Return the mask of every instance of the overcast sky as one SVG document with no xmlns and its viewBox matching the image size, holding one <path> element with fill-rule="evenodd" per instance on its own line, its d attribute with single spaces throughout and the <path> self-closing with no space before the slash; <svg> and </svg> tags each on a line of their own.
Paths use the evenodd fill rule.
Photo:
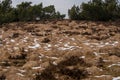
<svg viewBox="0 0 120 80">
<path fill-rule="evenodd" d="M 59 11 L 64 14 L 67 14 L 69 8 L 70 9 L 75 3 L 75 5 L 79 5 L 83 2 L 86 2 L 90 0 L 12 0 L 13 2 L 13 6 L 14 6 L 24 1 L 32 2 L 34 4 L 38 4 L 42 2 L 43 4 L 43 6 L 54 5 L 55 5 L 56 10 Z"/>
</svg>

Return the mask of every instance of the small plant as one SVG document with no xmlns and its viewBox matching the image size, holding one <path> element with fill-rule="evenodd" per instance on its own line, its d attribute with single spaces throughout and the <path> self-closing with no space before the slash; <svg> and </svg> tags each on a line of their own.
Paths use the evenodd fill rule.
<svg viewBox="0 0 120 80">
<path fill-rule="evenodd" d="M 76 80 L 79 80 L 86 77 L 88 74 L 88 72 L 84 70 L 80 69 L 82 70 L 78 69 L 74 68 L 75 69 L 70 70 L 72 69 L 63 68 L 60 70 L 60 74 L 67 75 L 72 78 Z"/>
<path fill-rule="evenodd" d="M 20 59 L 18 60 L 26 59 L 27 54 L 20 54 L 22 55 L 11 56 L 10 54 L 9 59 Z"/>
<path fill-rule="evenodd" d="M 37 74 L 35 75 L 35 79 L 33 80 L 56 80 L 54 76 L 52 75 L 52 71 L 47 69 L 42 72 L 43 73 L 37 72 Z"/>
<path fill-rule="evenodd" d="M 97 67 L 104 67 L 104 63 L 103 58 L 100 57 L 97 63 Z"/>
<path fill-rule="evenodd" d="M 57 26 L 50 26 L 55 29 L 60 28 Z"/>
<path fill-rule="evenodd" d="M 63 34 L 67 34 L 71 36 L 72 35 L 79 35 L 80 33 L 81 32 L 73 31 L 67 31 L 63 32 Z"/>
<path fill-rule="evenodd" d="M 69 58 L 65 60 L 60 62 L 58 65 L 59 66 L 71 66 L 79 64 L 84 65 L 85 63 L 86 62 L 82 59 L 76 56 L 73 56 L 69 57 Z"/>
<path fill-rule="evenodd" d="M 6 76 L 3 74 L 1 75 L 0 76 L 0 80 L 6 80 Z"/>
<path fill-rule="evenodd" d="M 2 39 L 0 39 L 0 44 L 2 44 Z"/>
<path fill-rule="evenodd" d="M 68 79 L 70 78 L 74 80 L 79 80 L 87 77 L 88 76 L 88 72 L 86 70 L 77 68 L 74 67 L 75 66 L 78 64 L 84 64 L 85 66 L 84 62 L 85 63 L 83 59 L 80 59 L 80 58 L 76 56 L 73 56 L 69 58 L 65 60 L 64 60 L 57 64 L 59 65 L 55 66 L 51 64 L 45 69 L 40 73 L 38 72 L 36 73 L 35 78 L 34 80 L 59 80 L 60 77 L 62 77 L 62 80 L 70 80 Z M 66 68 L 69 66 L 73 66 L 73 67 L 72 69 Z M 56 74 L 60 76 L 57 78 L 56 79 Z M 67 76 L 68 78 L 67 79 L 63 79 L 66 78 L 63 76 Z"/>
<path fill-rule="evenodd" d="M 46 38 L 45 37 L 43 41 L 42 39 L 42 43 L 49 43 L 50 41 L 50 39 Z"/>
<path fill-rule="evenodd" d="M 114 55 L 120 57 L 120 49 L 116 47 L 114 48 L 112 48 L 114 49 L 110 51 L 109 54 L 110 56 Z"/>
<path fill-rule="evenodd" d="M 12 38 L 16 38 L 19 37 L 19 33 L 13 33 Z"/>
<path fill-rule="evenodd" d="M 10 66 L 10 63 L 7 61 L 3 61 L 0 65 L 3 66 Z"/>
<path fill-rule="evenodd" d="M 26 62 L 25 60 L 12 60 L 11 65 L 19 67 L 24 65 Z"/>
</svg>

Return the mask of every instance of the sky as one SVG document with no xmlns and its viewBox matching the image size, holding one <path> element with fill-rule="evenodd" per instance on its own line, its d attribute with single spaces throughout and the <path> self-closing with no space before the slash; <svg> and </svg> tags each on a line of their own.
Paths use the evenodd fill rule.
<svg viewBox="0 0 120 80">
<path fill-rule="evenodd" d="M 66 14 L 66 19 L 68 16 L 68 9 L 70 9 L 75 3 L 75 5 L 79 5 L 83 2 L 86 2 L 90 0 L 12 0 L 14 8 L 17 4 L 21 4 L 20 3 L 25 1 L 30 2 L 32 2 L 34 4 L 38 4 L 42 2 L 43 4 L 43 6 L 54 5 L 56 9 L 56 11 L 60 11 L 62 14 Z"/>
</svg>

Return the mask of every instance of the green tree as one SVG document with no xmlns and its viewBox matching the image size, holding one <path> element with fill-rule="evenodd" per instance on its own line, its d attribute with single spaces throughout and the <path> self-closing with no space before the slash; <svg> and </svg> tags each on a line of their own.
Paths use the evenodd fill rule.
<svg viewBox="0 0 120 80">
<path fill-rule="evenodd" d="M 87 3 L 82 3 L 82 5 L 78 8 L 75 6 L 73 6 L 69 11 L 68 9 L 69 18 L 71 19 L 82 20 L 80 19 L 91 20 L 97 20 L 104 21 L 113 20 L 120 19 L 120 4 L 118 0 L 91 0 Z"/>
<path fill-rule="evenodd" d="M 30 12 L 28 13 L 31 13 L 31 16 L 33 20 L 35 20 L 37 16 L 38 17 L 41 19 L 42 19 L 43 15 L 43 4 L 41 2 L 40 4 L 32 6 L 30 9 Z"/>
<path fill-rule="evenodd" d="M 51 5 L 43 8 L 44 16 L 45 19 L 53 19 L 55 14 L 55 9 L 54 5 Z"/>
<path fill-rule="evenodd" d="M 22 2 L 21 4 L 17 5 L 17 12 L 19 21 L 29 21 L 31 19 L 30 16 L 31 12 L 30 14 L 29 10 L 31 7 L 31 2 Z"/>
<path fill-rule="evenodd" d="M 12 1 L 10 0 L 2 0 L 4 1 L 0 2 L 0 24 L 4 23 L 5 22 L 12 22 L 13 21 L 15 17 L 14 16 L 13 8 L 11 7 Z"/>
<path fill-rule="evenodd" d="M 106 15 L 108 14 L 106 13 L 104 7 L 103 9 L 103 4 L 102 0 L 97 1 L 99 0 L 93 0 L 93 2 L 85 3 L 82 4 L 82 10 L 81 14 L 83 15 L 85 19 L 90 20 L 104 20 L 108 19 Z"/>
<path fill-rule="evenodd" d="M 74 5 L 71 9 L 68 10 L 68 12 L 69 18 L 75 20 L 79 19 L 80 9 L 79 7 Z"/>
<path fill-rule="evenodd" d="M 105 5 L 106 11 L 111 19 L 114 19 L 118 17 L 118 6 L 119 8 L 118 4 L 118 0 L 105 0 Z M 111 16 L 112 16 L 112 17 L 111 18 Z"/>
<path fill-rule="evenodd" d="M 59 11 L 57 11 L 54 16 L 55 19 L 64 19 L 65 18 L 65 14 L 63 14 L 61 15 Z"/>
<path fill-rule="evenodd" d="M 42 3 L 35 5 L 30 5 L 33 3 L 29 2 L 23 2 L 17 5 L 16 8 L 15 8 L 11 6 L 12 2 L 12 0 L 4 0 L 0 1 L 0 24 L 11 22 L 18 21 L 33 21 L 37 19 L 38 18 L 40 18 L 40 20 L 47 19 L 47 20 L 50 19 L 62 19 L 66 16 L 65 15 L 61 15 L 60 12 L 56 12 L 54 5 L 50 5 L 50 6 L 43 7 L 43 4 Z"/>
<path fill-rule="evenodd" d="M 11 10 L 11 6 L 12 2 L 11 0 L 3 0 L 0 5 L 0 11 L 2 11 L 2 13 L 5 13 L 10 11 Z"/>
</svg>

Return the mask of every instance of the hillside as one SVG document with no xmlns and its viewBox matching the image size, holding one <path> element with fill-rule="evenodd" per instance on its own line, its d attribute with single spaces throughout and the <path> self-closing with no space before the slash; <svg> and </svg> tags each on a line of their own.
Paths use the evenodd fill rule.
<svg viewBox="0 0 120 80">
<path fill-rule="evenodd" d="M 26 22 L 11 23 L 0 26 L 0 76 L 0 80 L 6 80 L 4 79 L 11 80 L 116 80 L 120 79 L 120 23 L 118 22 L 100 22 L 82 21 L 78 21 L 65 20 L 61 21 L 56 21 L 34 22 Z"/>
</svg>

